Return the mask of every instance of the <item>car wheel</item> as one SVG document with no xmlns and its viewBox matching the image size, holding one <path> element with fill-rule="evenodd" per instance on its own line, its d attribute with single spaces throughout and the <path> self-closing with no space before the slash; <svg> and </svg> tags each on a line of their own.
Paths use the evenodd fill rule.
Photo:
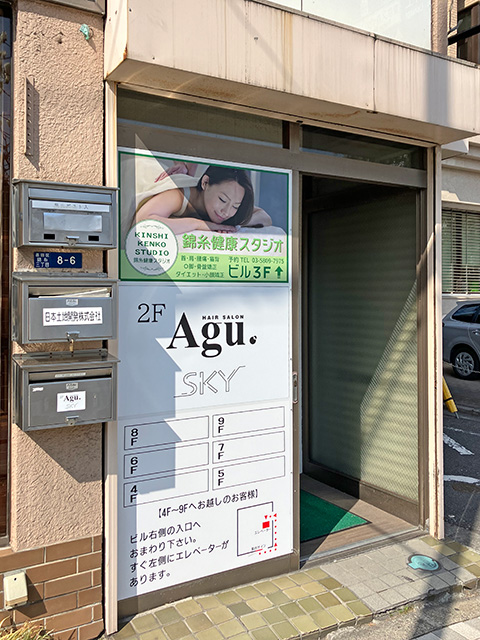
<svg viewBox="0 0 480 640">
<path fill-rule="evenodd" d="M 467 347 L 464 347 L 453 352 L 451 361 L 455 375 L 459 378 L 466 380 L 475 379 L 479 377 L 480 373 L 480 362 L 478 357 L 472 350 Z"/>
</svg>

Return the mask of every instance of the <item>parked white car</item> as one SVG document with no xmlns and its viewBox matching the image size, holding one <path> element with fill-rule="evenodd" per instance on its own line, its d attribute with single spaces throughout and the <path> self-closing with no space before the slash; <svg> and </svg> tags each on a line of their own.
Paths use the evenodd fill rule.
<svg viewBox="0 0 480 640">
<path fill-rule="evenodd" d="M 468 380 L 480 377 L 480 301 L 458 303 L 456 307 L 443 318 L 443 360 L 452 364 L 455 375 L 462 379 Z"/>
</svg>

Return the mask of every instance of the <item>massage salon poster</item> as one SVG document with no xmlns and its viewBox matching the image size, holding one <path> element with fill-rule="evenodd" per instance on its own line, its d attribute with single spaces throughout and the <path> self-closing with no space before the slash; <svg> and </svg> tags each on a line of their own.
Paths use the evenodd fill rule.
<svg viewBox="0 0 480 640">
<path fill-rule="evenodd" d="M 291 553 L 293 542 L 292 497 L 291 304 L 290 268 L 291 172 L 275 169 L 123 149 L 119 151 L 120 212 L 119 293 L 118 491 L 118 595 L 121 600 Z"/>
</svg>

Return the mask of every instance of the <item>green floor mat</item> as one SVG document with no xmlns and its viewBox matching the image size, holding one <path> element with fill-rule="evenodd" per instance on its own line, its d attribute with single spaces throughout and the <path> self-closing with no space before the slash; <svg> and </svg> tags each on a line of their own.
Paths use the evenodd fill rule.
<svg viewBox="0 0 480 640">
<path fill-rule="evenodd" d="M 300 540 L 303 542 L 317 538 L 336 532 L 368 523 L 368 521 L 322 499 L 307 492 L 302 490 L 300 494 Z"/>
</svg>

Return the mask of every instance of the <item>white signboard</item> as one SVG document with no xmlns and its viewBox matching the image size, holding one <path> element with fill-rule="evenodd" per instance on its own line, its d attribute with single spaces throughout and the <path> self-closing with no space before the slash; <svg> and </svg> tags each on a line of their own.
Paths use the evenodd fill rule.
<svg viewBox="0 0 480 640">
<path fill-rule="evenodd" d="M 138 283 L 121 283 L 120 334 L 127 336 L 126 344 L 120 346 L 121 370 L 125 369 L 128 374 L 119 378 L 119 413 L 125 417 L 158 415 L 159 409 L 173 418 L 179 410 L 257 402 L 286 398 L 289 394 L 289 291 L 288 287 L 214 286 L 150 286 Z M 269 414 L 268 423 L 276 421 Z"/>
<path fill-rule="evenodd" d="M 120 287 L 120 335 L 129 335 L 120 350 L 119 401 L 119 469 L 122 475 L 119 494 L 119 599 L 292 552 L 292 468 L 289 335 L 289 287 L 202 287 L 122 283 Z"/>
<path fill-rule="evenodd" d="M 277 281 L 212 283 L 146 282 L 140 269 L 138 280 L 119 283 L 118 479 L 118 598 L 122 600 L 293 552 L 292 487 L 291 321 L 289 281 L 283 275 L 289 255 L 285 253 Z M 242 265 L 242 254 L 231 254 L 231 265 Z M 192 264 L 209 265 L 209 260 L 198 254 Z M 265 258 L 262 267 L 274 265 Z"/>
</svg>

